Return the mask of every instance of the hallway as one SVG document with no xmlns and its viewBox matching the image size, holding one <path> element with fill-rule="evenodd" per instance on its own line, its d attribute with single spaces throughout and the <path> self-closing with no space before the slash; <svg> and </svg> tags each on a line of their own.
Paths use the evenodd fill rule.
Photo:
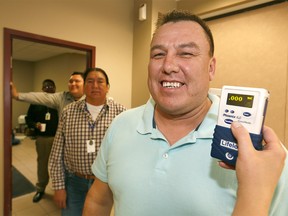
<svg viewBox="0 0 288 216">
<path fill-rule="evenodd" d="M 45 194 L 41 200 L 37 203 L 33 203 L 32 199 L 35 193 L 35 192 L 14 198 L 12 201 L 12 216 L 28 216 L 32 215 L 43 216 L 60 216 L 61 212 L 58 207 L 54 204 L 53 197 L 54 191 L 52 190 L 52 186 L 50 181 L 46 189 Z M 22 134 L 18 134 L 17 138 L 21 138 L 21 143 L 12 147 L 12 165 L 17 168 L 20 172 L 28 178 L 32 184 L 35 184 L 37 180 L 37 176 L 36 172 L 37 168 L 36 160 L 37 156 L 35 146 L 35 141 L 27 137 L 22 136 Z"/>
</svg>

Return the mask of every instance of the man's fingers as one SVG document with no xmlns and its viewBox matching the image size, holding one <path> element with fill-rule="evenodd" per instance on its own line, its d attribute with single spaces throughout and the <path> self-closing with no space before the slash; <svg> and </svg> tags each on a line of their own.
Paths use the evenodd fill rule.
<svg viewBox="0 0 288 216">
<path fill-rule="evenodd" d="M 281 145 L 279 140 L 277 136 L 274 131 L 270 128 L 266 126 L 264 126 L 263 129 L 263 138 L 266 144 L 267 143 L 271 143 L 275 144 L 279 143 L 277 144 Z M 270 148 L 271 146 L 272 145 L 267 145 L 266 148 Z"/>
<path fill-rule="evenodd" d="M 251 151 L 252 148 L 254 151 L 254 148 L 251 141 L 249 133 L 243 125 L 242 127 L 242 124 L 238 122 L 233 122 L 231 126 L 231 129 L 234 136 L 237 140 L 238 146 L 238 150 L 241 151 L 248 150 L 246 151 Z"/>
<path fill-rule="evenodd" d="M 228 164 L 222 161 L 220 161 L 218 162 L 219 166 L 221 166 L 223 168 L 228 169 L 235 170 L 235 166 L 231 165 Z"/>
</svg>

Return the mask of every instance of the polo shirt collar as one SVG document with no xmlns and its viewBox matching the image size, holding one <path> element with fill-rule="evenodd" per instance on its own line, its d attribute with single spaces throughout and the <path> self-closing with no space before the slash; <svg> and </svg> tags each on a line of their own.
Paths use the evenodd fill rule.
<svg viewBox="0 0 288 216">
<path fill-rule="evenodd" d="M 155 101 L 154 101 L 151 96 L 144 107 L 144 109 L 142 117 L 138 125 L 137 130 L 140 134 L 147 134 L 152 133 L 154 122 L 154 113 Z"/>
<path fill-rule="evenodd" d="M 213 102 L 209 110 L 201 124 L 198 128 L 198 129 L 195 134 L 194 132 L 196 131 L 192 131 L 186 136 L 188 136 L 194 140 L 194 139 L 199 138 L 213 138 L 213 136 L 215 125 L 217 121 L 219 102 L 219 97 L 215 95 L 209 94 L 208 95 L 209 99 Z M 138 125 L 137 130 L 140 134 L 151 134 L 151 138 L 163 138 L 163 135 L 157 129 L 153 127 L 154 123 L 154 113 L 155 101 L 151 98 L 150 98 L 144 107 L 142 118 Z"/>
<path fill-rule="evenodd" d="M 220 100 L 219 97 L 213 94 L 208 94 L 208 97 L 212 102 L 211 106 L 203 121 L 199 127 L 197 131 L 197 137 L 200 138 L 213 138 L 214 129 L 217 122 L 218 113 L 219 105 Z"/>
<path fill-rule="evenodd" d="M 76 101 L 74 99 L 74 98 L 70 92 L 66 92 L 66 99 L 72 102 Z"/>
</svg>

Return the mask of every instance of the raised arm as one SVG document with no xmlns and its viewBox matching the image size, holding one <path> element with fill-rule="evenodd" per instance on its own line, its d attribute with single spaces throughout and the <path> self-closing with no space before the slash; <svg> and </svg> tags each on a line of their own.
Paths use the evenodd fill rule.
<svg viewBox="0 0 288 216">
<path fill-rule="evenodd" d="M 92 215 L 99 216 L 110 216 L 111 208 L 112 210 L 113 200 L 113 196 L 108 184 L 96 178 L 88 193 L 86 197 L 85 203 L 84 205 L 83 216 L 88 216 Z"/>
<path fill-rule="evenodd" d="M 18 100 L 18 97 L 19 95 L 15 85 L 14 86 L 13 82 L 10 82 L 11 94 L 12 98 Z"/>
<path fill-rule="evenodd" d="M 283 169 L 286 156 L 286 152 L 283 146 L 274 132 L 271 128 L 264 127 L 263 133 L 265 144 L 263 152 L 255 150 L 251 142 L 250 137 L 246 129 L 240 123 L 233 123 L 231 128 L 234 135 L 238 142 L 239 153 L 236 164 L 236 171 L 238 182 L 237 201 L 234 209 L 233 216 L 243 216 L 252 215 L 265 216 L 269 214 L 269 210 L 275 189 Z M 226 164 L 220 163 L 220 165 L 227 168 Z"/>
<path fill-rule="evenodd" d="M 59 116 L 66 105 L 73 101 L 73 99 L 69 100 L 65 99 L 65 97 L 64 92 L 49 93 L 45 92 L 30 92 L 26 93 L 18 92 L 15 85 L 11 82 L 10 81 L 11 94 L 12 98 L 17 100 L 20 101 L 26 102 L 31 104 L 35 104 L 47 106 L 54 109 L 57 109 L 58 111 Z"/>
</svg>

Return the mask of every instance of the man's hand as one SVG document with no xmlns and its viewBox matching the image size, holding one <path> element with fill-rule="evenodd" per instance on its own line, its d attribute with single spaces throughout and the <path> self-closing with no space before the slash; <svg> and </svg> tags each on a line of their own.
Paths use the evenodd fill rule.
<svg viewBox="0 0 288 216">
<path fill-rule="evenodd" d="M 17 100 L 19 95 L 15 86 L 12 81 L 11 83 L 10 81 L 10 85 L 11 93 L 12 98 Z"/>
<path fill-rule="evenodd" d="M 66 208 L 66 197 L 67 199 L 66 190 L 64 189 L 60 189 L 62 190 L 56 190 L 54 194 L 54 200 L 56 204 L 59 208 Z"/>
<path fill-rule="evenodd" d="M 271 186 L 271 188 L 276 185 L 283 169 L 286 156 L 286 152 L 283 147 L 277 136 L 271 128 L 264 126 L 263 131 L 263 136 L 265 144 L 262 152 L 255 149 L 250 138 L 248 131 L 238 122 L 234 122 L 231 127 L 232 132 L 237 140 L 238 144 L 238 157 L 236 163 L 236 172 L 240 187 L 242 183 L 247 186 L 249 185 L 262 184 L 264 187 Z M 227 168 L 232 168 L 232 167 L 220 161 L 220 166 Z"/>
<path fill-rule="evenodd" d="M 253 215 L 268 215 L 270 204 L 285 163 L 286 153 L 285 149 L 272 129 L 264 126 L 263 131 L 263 136 L 265 144 L 263 151 L 256 151 L 252 143 L 248 132 L 239 122 L 234 122 L 231 127 L 233 134 L 237 140 L 238 144 L 238 156 L 235 169 L 238 181 L 237 199 L 234 211 L 232 216 Z M 233 168 L 220 161 L 220 166 L 227 168 Z"/>
</svg>

